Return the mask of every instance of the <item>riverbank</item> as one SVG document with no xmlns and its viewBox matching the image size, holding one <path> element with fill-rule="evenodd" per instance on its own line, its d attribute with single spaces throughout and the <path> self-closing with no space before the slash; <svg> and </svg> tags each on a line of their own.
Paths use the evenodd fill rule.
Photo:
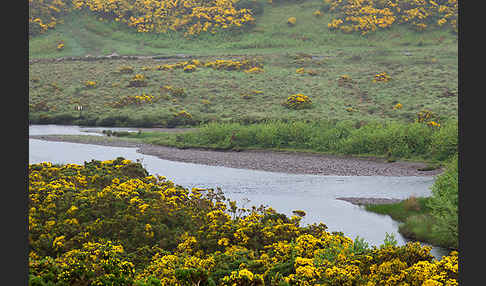
<svg viewBox="0 0 486 286">
<path fill-rule="evenodd" d="M 375 177 L 376 185 L 369 183 L 373 176 L 360 176 L 364 178 L 360 178 L 345 172 L 342 178 L 331 176 L 332 177 L 308 176 L 302 177 L 296 181 L 295 186 L 284 183 L 286 180 L 279 179 L 274 181 L 260 178 L 259 176 L 278 176 L 286 179 L 287 175 L 283 173 L 286 167 L 288 168 L 287 173 L 291 172 L 295 174 L 300 169 L 295 167 L 295 162 L 291 160 L 286 164 L 274 160 L 273 165 L 281 167 L 280 173 L 262 173 L 256 177 L 252 176 L 248 177 L 246 176 L 241 180 L 243 168 L 239 170 L 235 169 L 221 169 L 221 173 L 215 175 L 217 178 L 207 180 L 206 175 L 202 181 L 190 174 L 200 174 L 193 170 L 193 166 L 198 166 L 204 170 L 203 165 L 224 166 L 229 166 L 230 160 L 223 161 L 218 164 L 202 164 L 188 165 L 179 171 L 187 174 L 190 179 L 180 178 L 177 171 L 168 173 L 166 164 L 175 164 L 168 161 L 159 161 L 156 158 L 167 159 L 171 158 L 166 154 L 188 157 L 190 153 L 192 155 L 204 153 L 214 159 L 214 156 L 235 155 L 243 156 L 239 162 L 248 164 L 248 153 L 253 153 L 256 159 L 281 158 L 281 155 L 291 156 L 295 159 L 297 157 L 304 157 L 305 153 L 300 155 L 296 152 L 254 151 L 244 151 L 240 152 L 228 151 L 216 151 L 187 149 L 181 150 L 181 149 L 158 146 L 148 146 L 151 144 L 141 143 L 139 139 L 123 137 L 116 137 L 85 135 L 31 135 L 31 139 L 41 139 L 39 140 L 31 140 L 32 143 L 37 142 L 59 141 L 55 143 L 61 142 L 84 143 L 87 148 L 94 148 L 94 145 L 120 147 L 133 147 L 124 151 L 121 149 L 110 156 L 117 156 L 129 152 L 133 154 L 140 153 L 149 154 L 145 151 L 150 147 L 166 150 L 165 156 L 155 156 L 150 159 L 143 160 L 149 166 L 152 161 L 151 172 L 162 174 L 181 182 L 201 184 L 212 184 L 217 183 L 217 186 L 221 186 L 223 190 L 228 191 L 238 198 L 242 196 L 251 200 L 257 204 L 258 203 L 276 205 L 283 210 L 302 209 L 311 215 L 309 219 L 318 220 L 325 218 L 326 225 L 333 229 L 339 226 L 338 231 L 345 230 L 350 233 L 358 234 L 362 237 L 362 230 L 355 226 L 358 221 L 362 220 L 361 225 L 369 225 L 370 221 L 381 220 L 374 228 L 374 232 L 383 234 L 383 231 L 375 232 L 384 224 L 391 223 L 390 219 L 385 219 L 386 222 L 381 222 L 382 219 L 375 216 L 368 217 L 360 208 L 353 207 L 351 203 L 338 203 L 335 199 L 358 197 L 366 198 L 367 203 L 380 203 L 385 198 L 392 198 L 396 201 L 409 197 L 404 195 L 396 183 L 405 180 L 412 182 L 416 180 L 430 182 L 432 176 L 424 177 L 410 177 L 396 178 L 392 176 L 386 177 Z M 330 157 L 335 160 L 340 159 L 349 165 L 353 161 L 360 161 L 361 164 L 368 163 L 368 165 L 377 164 L 378 158 L 373 162 L 372 158 L 349 158 L 334 156 L 329 156 L 314 154 L 307 154 L 313 158 L 315 163 L 320 158 L 322 162 L 329 161 Z M 260 195 L 245 192 L 241 195 L 240 191 L 234 193 L 234 187 L 238 185 L 238 191 L 241 186 L 245 186 L 244 190 L 257 190 L 261 184 L 265 184 L 265 190 L 271 194 L 271 190 L 278 191 L 278 198 L 260 197 Z M 421 184 L 417 185 L 413 184 L 407 184 L 410 194 L 417 196 L 427 196 L 428 193 L 420 193 L 420 190 L 429 189 Z M 344 211 L 347 217 L 353 217 L 353 222 L 346 226 L 341 220 L 342 215 L 340 215 L 339 223 L 334 222 L 334 214 Z M 68 152 L 75 153 L 86 153 L 81 143 L 75 148 L 67 148 Z M 305 197 L 300 197 L 292 192 L 291 196 L 285 198 L 287 194 L 286 190 L 297 190 L 305 192 Z M 376 235 L 366 238 L 374 243 L 379 243 L 383 237 Z M 79 132 L 77 133 L 95 130 L 86 128 L 81 129 L 65 130 L 63 131 Z M 42 147 L 39 152 L 48 152 L 51 148 Z M 91 157 L 100 152 L 92 150 L 88 153 Z M 56 134 L 54 133 L 44 133 L 33 130 L 32 134 Z M 347 185 L 357 180 L 361 182 L 350 187 Z M 139 158 L 138 155 L 132 155 L 124 158 Z M 393 226 L 393 233 L 397 232 L 395 223 Z M 308 180 L 312 180 L 311 184 L 302 183 Z M 397 162 L 393 163 L 385 163 L 386 164 L 396 166 Z M 322 196 L 327 196 L 326 200 L 322 201 Z M 245 169 L 257 169 L 250 166 Z M 59 132 L 63 130 L 50 130 L 50 132 L 55 131 Z M 64 161 L 65 156 L 70 156 L 69 154 L 61 157 Z M 316 204 L 316 196 L 320 198 Z M 75 155 L 78 157 L 83 158 L 83 155 Z M 286 202 L 292 202 L 289 207 Z M 327 189 L 323 193 L 323 187 Z M 267 154 L 273 153 L 271 157 Z M 350 191 L 359 189 L 361 191 Z M 402 236 L 398 231 L 396 234 Z M 156 166 L 153 163 L 158 161 Z M 97 133 L 101 133 L 101 128 Z M 256 157 L 257 153 L 261 157 Z M 198 163 L 193 160 L 192 163 Z M 169 169 L 175 169 L 170 166 Z M 360 216 L 359 220 L 356 215 Z M 394 168 L 389 170 L 397 170 Z M 430 174 L 432 172 L 424 172 Z"/>
<path fill-rule="evenodd" d="M 260 150 L 222 151 L 195 149 L 184 149 L 143 143 L 139 140 L 132 138 L 124 138 L 101 136 L 79 135 L 36 135 L 29 138 L 52 141 L 80 143 L 119 147 L 136 147 L 140 153 L 155 156 L 161 159 L 214 166 L 221 166 L 233 168 L 258 170 L 296 174 L 328 175 L 345 176 L 434 176 L 441 173 L 442 169 L 426 171 L 420 171 L 426 167 L 426 163 L 398 161 L 388 162 L 383 158 L 340 156 L 300 152 Z"/>
</svg>

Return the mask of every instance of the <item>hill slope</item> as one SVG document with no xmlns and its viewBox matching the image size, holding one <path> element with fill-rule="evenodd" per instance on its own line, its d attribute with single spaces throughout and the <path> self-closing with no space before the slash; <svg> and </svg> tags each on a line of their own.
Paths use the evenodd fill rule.
<svg viewBox="0 0 486 286">
<path fill-rule="evenodd" d="M 247 58 L 261 63 L 264 71 L 258 74 L 221 70 L 200 66 L 190 74 L 181 69 L 161 70 L 162 65 L 186 61 L 186 59 L 159 60 L 155 59 L 82 62 L 77 61 L 45 62 L 32 63 L 29 67 L 29 88 L 30 122 L 35 123 L 50 123 L 106 125 L 169 126 L 215 121 L 257 122 L 268 119 L 299 120 L 318 120 L 322 119 L 367 121 L 389 119 L 410 122 L 417 118 L 417 112 L 429 110 L 443 118 L 457 117 L 458 55 L 457 36 L 448 29 L 430 29 L 419 33 L 405 26 L 396 26 L 363 36 L 330 31 L 326 24 L 335 16 L 324 12 L 321 17 L 314 17 L 313 13 L 322 6 L 322 1 L 310 0 L 305 2 L 273 5 L 264 4 L 264 12 L 256 17 L 256 26 L 247 32 L 203 35 L 195 39 L 187 39 L 179 34 L 155 34 L 137 33 L 122 23 L 99 21 L 94 15 L 78 11 L 64 17 L 64 23 L 43 35 L 31 38 L 29 42 L 29 59 L 108 55 L 115 52 L 121 55 L 173 55 L 184 54 L 204 62 L 224 59 L 238 61 Z M 312 109 L 290 110 L 281 105 L 289 96 L 299 93 L 309 96 L 313 102 Z M 375 76 L 383 71 L 392 77 L 392 81 L 373 83 Z M 130 82 L 137 73 L 144 77 L 144 86 L 130 87 Z M 182 97 L 167 90 L 165 86 L 185 89 Z M 153 96 L 150 104 L 144 101 L 136 103 L 135 96 Z M 191 120 L 174 120 L 178 113 L 184 115 L 183 110 L 191 115 Z M 134 74 L 120 74 L 119 69 L 130 66 Z M 297 19 L 295 26 L 288 25 L 287 20 L 291 15 Z M 82 113 L 74 109 L 81 104 L 84 108 Z M 404 107 L 398 110 L 392 108 L 399 103 Z M 58 43 L 64 43 L 64 48 L 57 50 Z M 304 73 L 295 72 L 304 67 Z"/>
</svg>

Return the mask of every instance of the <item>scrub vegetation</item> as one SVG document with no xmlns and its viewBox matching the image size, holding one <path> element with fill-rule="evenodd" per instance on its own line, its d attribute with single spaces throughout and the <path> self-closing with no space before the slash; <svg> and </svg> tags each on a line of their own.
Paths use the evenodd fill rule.
<svg viewBox="0 0 486 286">
<path fill-rule="evenodd" d="M 233 201 L 226 199 L 221 192 L 210 189 L 187 189 L 159 176 L 150 175 L 138 162 L 117 158 L 113 160 L 86 162 L 82 165 L 73 164 L 55 165 L 48 162 L 29 165 L 29 285 L 317 285 L 395 285 L 401 283 L 411 285 L 458 285 L 458 252 L 454 251 L 439 260 L 434 259 L 428 246 L 421 246 L 419 242 L 398 246 L 392 236 L 385 237 L 382 245 L 372 246 L 359 237 L 353 240 L 338 232 L 328 232 L 324 223 L 301 226 L 300 221 L 307 213 L 296 209 L 291 217 L 278 213 L 270 207 L 241 208 Z"/>
</svg>

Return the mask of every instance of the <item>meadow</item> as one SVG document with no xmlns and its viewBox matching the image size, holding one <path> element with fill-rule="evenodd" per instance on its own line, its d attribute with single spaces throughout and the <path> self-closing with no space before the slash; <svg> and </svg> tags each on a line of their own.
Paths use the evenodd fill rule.
<svg viewBox="0 0 486 286">
<path fill-rule="evenodd" d="M 442 119 L 457 117 L 457 94 L 458 78 L 457 45 L 441 41 L 440 33 L 434 38 L 431 33 L 424 44 L 418 45 L 419 40 L 410 45 L 386 43 L 381 46 L 360 46 L 361 36 L 338 35 L 352 37 L 357 41 L 356 46 L 346 46 L 345 40 L 341 42 L 342 46 L 322 46 L 318 51 L 289 47 L 283 50 L 275 48 L 261 49 L 249 49 L 240 54 L 232 50 L 234 56 L 220 55 L 202 55 L 210 50 L 201 49 L 200 55 L 189 54 L 191 58 L 173 59 L 119 60 L 36 62 L 29 65 L 29 118 L 31 123 L 84 124 L 88 125 L 153 126 L 173 127 L 211 122 L 229 122 L 252 123 L 278 119 L 286 120 L 312 121 L 326 119 L 365 121 L 371 120 L 413 122 L 421 111 L 431 111 Z M 242 70 L 228 70 L 199 66 L 189 73 L 182 68 L 162 69 L 164 65 L 184 64 L 189 66 L 192 59 L 203 63 L 225 60 L 236 62 L 247 60 L 260 63 L 263 72 L 255 73 Z M 311 108 L 294 110 L 283 105 L 289 96 L 301 94 L 311 98 Z M 130 97 L 144 95 L 152 96 L 152 101 L 121 105 L 115 104 Z M 136 74 L 144 77 L 144 85 L 130 86 L 130 82 Z M 190 120 L 177 120 L 175 114 L 183 110 L 187 111 L 191 116 Z M 385 72 L 391 79 L 387 81 L 374 81 L 376 76 Z M 180 94 L 169 92 L 167 86 L 182 89 Z M 84 107 L 82 115 L 74 109 L 78 104 Z M 387 31 L 382 36 L 392 37 L 395 33 Z M 130 73 L 120 72 L 124 68 L 129 68 Z M 181 49 L 178 53 L 191 52 Z"/>
</svg>

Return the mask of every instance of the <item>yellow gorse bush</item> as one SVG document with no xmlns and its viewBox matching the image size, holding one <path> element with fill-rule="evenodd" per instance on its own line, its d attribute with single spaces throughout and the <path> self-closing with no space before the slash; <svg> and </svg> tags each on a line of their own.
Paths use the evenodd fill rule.
<svg viewBox="0 0 486 286">
<path fill-rule="evenodd" d="M 154 97 L 153 95 L 147 94 L 143 92 L 142 94 L 138 95 L 133 95 L 124 97 L 121 99 L 112 103 L 111 104 L 112 107 L 121 108 L 121 107 L 137 105 L 149 104 L 157 102 L 158 98 Z"/>
<path fill-rule="evenodd" d="M 192 65 L 191 64 L 184 66 L 183 71 L 186 72 L 192 72 L 196 70 L 196 65 Z"/>
<path fill-rule="evenodd" d="M 389 76 L 386 72 L 382 72 L 377 74 L 374 76 L 373 82 L 387 82 L 391 80 L 392 79 L 390 75 Z"/>
<path fill-rule="evenodd" d="M 92 81 L 88 80 L 89 81 L 85 81 L 85 87 L 89 88 L 93 88 L 96 87 L 96 83 L 97 85 L 96 81 Z"/>
<path fill-rule="evenodd" d="M 55 28 L 57 24 L 63 22 L 59 18 L 62 14 L 67 12 L 70 0 L 28 0 L 29 6 L 29 36 L 33 36 L 45 33 L 47 30 Z"/>
<path fill-rule="evenodd" d="M 393 106 L 393 110 L 397 110 L 402 109 L 403 105 L 401 103 L 397 103 L 397 104 Z"/>
<path fill-rule="evenodd" d="M 142 74 L 136 74 L 129 80 L 129 84 L 128 87 L 140 87 L 147 86 L 148 82 L 147 84 L 146 77 Z"/>
<path fill-rule="evenodd" d="M 287 20 L 287 24 L 290 26 L 294 26 L 296 23 L 296 18 L 294 17 L 289 17 Z"/>
<path fill-rule="evenodd" d="M 60 51 L 63 50 L 65 46 L 64 42 L 60 42 L 60 44 L 59 42 L 56 48 L 59 52 Z"/>
<path fill-rule="evenodd" d="M 198 67 L 202 67 L 211 68 L 216 70 L 237 71 L 243 71 L 253 73 L 263 72 L 263 64 L 259 62 L 255 59 L 244 59 L 240 60 L 226 59 L 219 59 L 212 61 L 208 61 L 204 62 L 197 59 L 193 59 L 189 61 L 179 62 L 171 64 L 167 64 L 163 65 L 158 68 L 160 70 L 170 71 L 178 69 L 181 69 L 186 72 L 194 71 Z"/>
<path fill-rule="evenodd" d="M 72 0 L 74 7 L 78 9 L 86 9 L 94 12 L 102 18 L 124 23 L 135 28 L 139 32 L 165 33 L 169 31 L 182 31 L 185 36 L 196 36 L 203 32 L 215 33 L 220 30 L 235 29 L 246 26 L 253 23 L 255 19 L 249 9 L 236 9 L 233 2 L 229 0 L 202 1 L 194 0 L 81 0 Z"/>
<path fill-rule="evenodd" d="M 331 0 L 326 2 L 329 6 L 329 11 L 337 14 L 337 18 L 332 19 L 328 26 L 332 30 L 340 30 L 346 33 L 359 32 L 363 35 L 380 29 L 384 29 L 396 24 L 401 24 L 410 25 L 419 31 L 424 30 L 430 26 L 442 27 L 448 23 L 453 30 L 457 33 L 458 4 L 457 0 L 386 0 Z"/>
<path fill-rule="evenodd" d="M 285 102 L 284 101 L 283 105 L 290 109 L 303 109 L 310 108 L 312 104 L 312 101 L 309 96 L 308 96 L 301 94 L 295 94 L 290 96 L 289 96 Z"/>
<path fill-rule="evenodd" d="M 438 115 L 430 110 L 423 110 L 419 112 L 418 111 L 416 122 L 421 123 L 427 124 L 429 126 L 433 128 L 440 128 L 439 117 Z"/>
<path fill-rule="evenodd" d="M 30 285 L 39 280 L 50 284 L 85 285 L 278 285 L 285 282 L 296 285 L 458 285 L 458 253 L 454 251 L 440 260 L 432 259 L 429 247 L 416 242 L 402 246 L 388 245 L 365 247 L 340 233 L 329 233 L 324 223 L 299 226 L 305 212 L 298 211 L 290 218 L 268 207 L 237 208 L 235 201 L 228 201 L 220 190 L 194 188 L 190 190 L 177 185 L 163 177 L 150 175 L 140 163 L 120 158 L 112 160 L 86 162 L 82 165 L 73 164 L 55 165 L 48 162 L 29 165 L 28 173 L 29 185 L 28 209 L 29 223 L 29 269 Z"/>
</svg>

